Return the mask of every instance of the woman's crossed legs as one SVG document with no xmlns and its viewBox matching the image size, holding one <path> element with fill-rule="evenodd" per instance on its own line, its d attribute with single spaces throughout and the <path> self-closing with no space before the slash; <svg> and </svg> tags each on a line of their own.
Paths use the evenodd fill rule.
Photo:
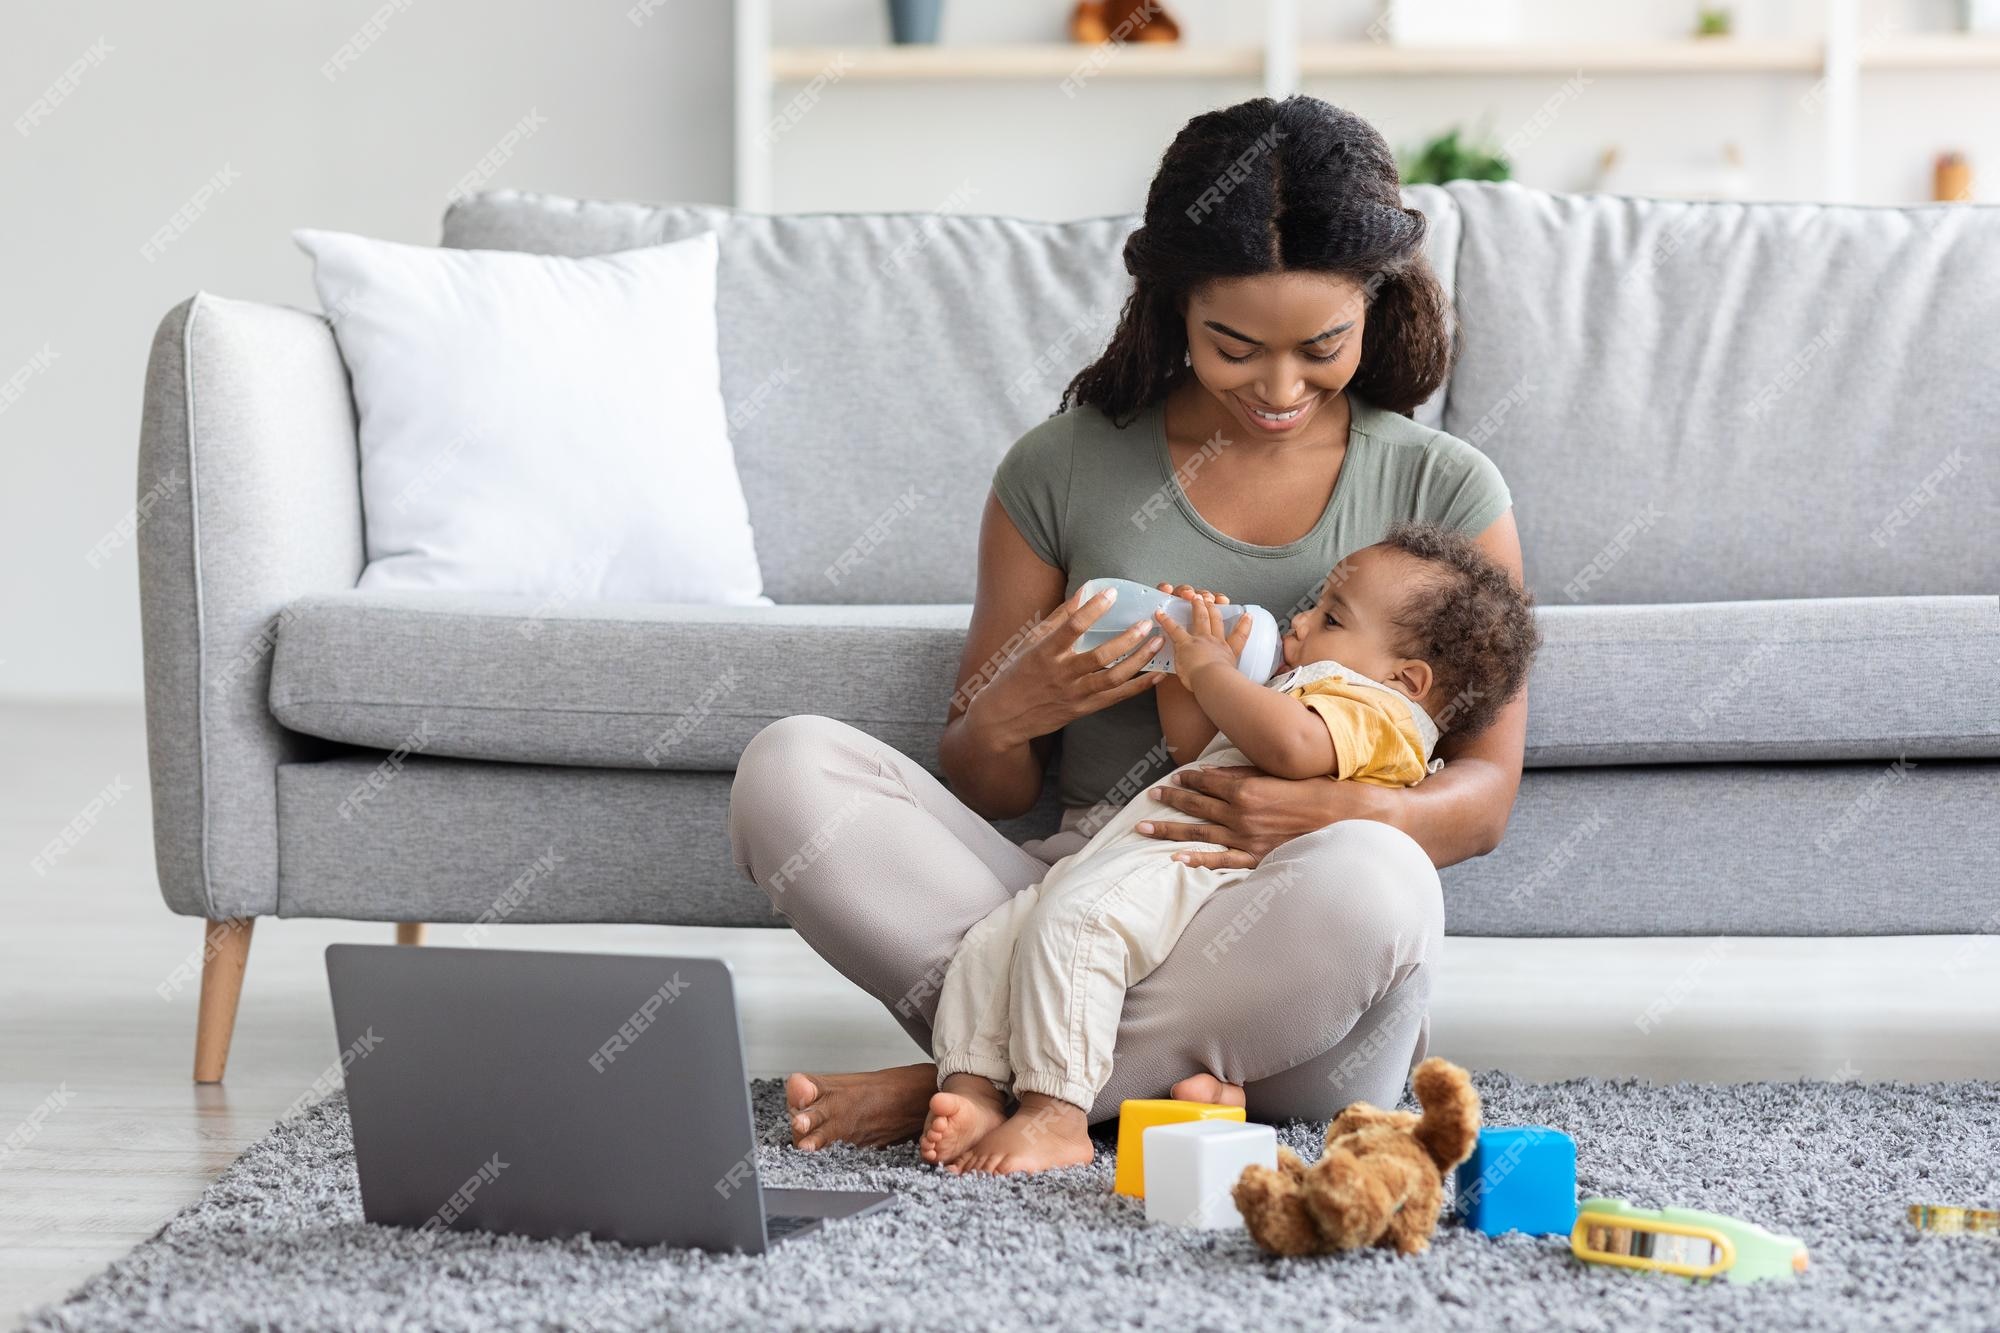
<svg viewBox="0 0 2000 1333">
<path fill-rule="evenodd" d="M 1353 1100 L 1393 1105 L 1426 1044 L 1430 973 L 1442 934 L 1441 895 L 1435 869 L 1412 840 L 1385 825 L 1350 820 L 1292 840 L 1200 910 L 1165 963 L 1129 991 L 1119 1025 L 1112 1076 L 1089 1114 L 1092 1122 L 1111 1119 L 1124 1099 L 1163 1096 L 1191 1076 L 1244 1086 L 1250 1115 L 1263 1120 L 1328 1119 Z M 915 761 L 845 723 L 805 714 L 773 723 L 752 740 L 739 762 L 728 819 L 735 860 L 816 951 L 881 1002 L 926 1051 L 937 995 L 960 937 L 999 904 L 1042 878 L 1048 867 L 969 810 Z M 804 1149 L 839 1141 L 878 1145 L 917 1137 L 937 1084 L 935 1067 L 927 1063 L 865 1074 L 792 1076 L 787 1089 L 795 1142 Z"/>
</svg>

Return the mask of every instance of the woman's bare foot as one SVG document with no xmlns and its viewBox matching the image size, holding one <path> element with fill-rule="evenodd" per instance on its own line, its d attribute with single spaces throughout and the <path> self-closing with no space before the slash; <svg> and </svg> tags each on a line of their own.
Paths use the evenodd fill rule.
<svg viewBox="0 0 2000 1333">
<path fill-rule="evenodd" d="M 1085 1109 L 1043 1094 L 1024 1093 L 1016 1113 L 983 1138 L 950 1169 L 964 1172 L 1006 1174 L 1089 1164 L 1094 1156 Z"/>
<path fill-rule="evenodd" d="M 944 1165 L 954 1162 L 1006 1119 L 1004 1099 L 999 1089 L 988 1079 L 972 1074 L 956 1074 L 946 1077 L 942 1088 L 929 1101 L 927 1126 L 920 1140 L 920 1156 L 927 1162 Z"/>
<path fill-rule="evenodd" d="M 1225 1082 L 1210 1074 L 1202 1073 L 1183 1080 L 1173 1086 L 1170 1092 L 1171 1099 L 1239 1107 L 1246 1106 L 1246 1096 L 1243 1086 Z"/>
<path fill-rule="evenodd" d="M 786 1101 L 794 1145 L 808 1152 L 837 1142 L 872 1147 L 910 1141 L 923 1132 L 926 1106 L 937 1085 L 935 1064 L 920 1064 L 862 1073 L 825 1075 L 794 1073 L 786 1081 Z"/>
</svg>

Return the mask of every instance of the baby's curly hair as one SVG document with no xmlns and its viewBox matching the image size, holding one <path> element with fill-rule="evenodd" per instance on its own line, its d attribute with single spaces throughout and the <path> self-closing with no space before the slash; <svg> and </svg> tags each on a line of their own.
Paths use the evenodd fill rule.
<svg viewBox="0 0 2000 1333">
<path fill-rule="evenodd" d="M 1533 597 L 1462 532 L 1434 523 L 1404 522 L 1391 526 L 1380 543 L 1422 561 L 1433 573 L 1410 591 L 1396 618 L 1409 637 L 1399 650 L 1429 663 L 1436 677 L 1434 697 L 1447 701 L 1430 712 L 1442 732 L 1468 737 L 1484 730 L 1524 685 L 1541 638 L 1532 614 Z"/>
</svg>

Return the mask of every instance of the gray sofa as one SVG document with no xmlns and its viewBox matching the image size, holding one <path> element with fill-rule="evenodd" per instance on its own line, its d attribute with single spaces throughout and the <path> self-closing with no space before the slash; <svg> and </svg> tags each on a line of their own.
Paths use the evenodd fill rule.
<svg viewBox="0 0 2000 1333">
<path fill-rule="evenodd" d="M 199 295 L 166 315 L 149 365 L 137 489 L 154 498 L 140 536 L 149 738 L 159 881 L 173 911 L 224 924 L 265 916 L 443 922 L 611 921 L 766 926 L 780 921 L 731 864 L 722 825 L 735 757 L 760 726 L 791 711 L 838 716 L 933 764 L 972 590 L 976 523 L 993 464 L 1103 342 L 1128 285 L 1118 254 L 1132 217 L 1057 224 L 947 214 L 758 216 L 712 207 L 586 202 L 500 191 L 458 202 L 444 219 L 445 244 L 583 255 L 719 231 L 723 388 L 772 608 L 529 603 L 499 596 L 364 593 L 354 410 L 332 332 L 320 314 Z M 1527 774 L 1504 846 L 1444 874 L 1450 930 L 1481 935 L 1900 934 L 2000 930 L 1993 874 L 2000 765 L 2000 208 L 1694 205 L 1459 184 L 1410 191 L 1433 222 L 1432 256 L 1460 314 L 1459 354 L 1449 382 L 1417 416 L 1484 448 L 1508 477 L 1547 641 L 1532 682 Z M 197 1077 L 220 1077 L 248 929 L 212 924 Z M 1009 832 L 1045 831 L 1055 815 L 1046 805 Z"/>
</svg>

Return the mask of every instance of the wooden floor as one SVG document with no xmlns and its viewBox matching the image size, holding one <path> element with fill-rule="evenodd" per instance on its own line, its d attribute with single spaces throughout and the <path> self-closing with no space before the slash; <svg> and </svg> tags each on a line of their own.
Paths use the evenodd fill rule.
<svg viewBox="0 0 2000 1333">
<path fill-rule="evenodd" d="M 135 706 L 0 704 L 0 1175 L 0 1326 L 12 1327 L 27 1307 L 56 1297 L 144 1238 L 195 1196 L 322 1074 L 336 1055 L 320 951 L 332 940 L 388 941 L 386 925 L 265 920 L 257 927 L 226 1084 L 202 1089 L 190 1085 L 196 987 L 157 991 L 200 944 L 198 923 L 165 910 L 153 881 L 143 730 Z M 1596 1073 L 1663 1079 L 2000 1077 L 2000 936 L 1974 939 L 1544 941 L 1450 940 L 1436 1006 L 1433 1049 L 1466 1064 L 1544 1078 Z M 752 1071 L 869 1066 L 917 1057 L 895 1025 L 786 932 L 617 927 L 501 927 L 486 942 L 502 946 L 725 955 L 738 968 Z M 31 863 L 98 792 L 122 780 L 127 789 L 45 874 Z M 432 944 L 459 943 L 462 927 L 433 926 Z M 1658 1021 L 1642 1034 L 1636 1019 L 1664 1001 Z"/>
</svg>

